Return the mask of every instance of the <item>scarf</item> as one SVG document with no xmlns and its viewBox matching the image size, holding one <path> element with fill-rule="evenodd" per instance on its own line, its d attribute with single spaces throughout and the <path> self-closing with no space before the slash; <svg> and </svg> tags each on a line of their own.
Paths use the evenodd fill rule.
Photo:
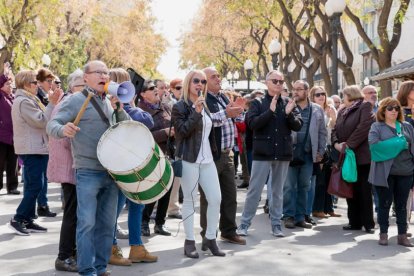
<svg viewBox="0 0 414 276">
<path fill-rule="evenodd" d="M 45 111 L 45 107 L 44 105 L 38 97 L 30 93 L 25 90 L 22 90 L 25 94 L 27 96 L 30 98 L 31 98 L 36 101 L 37 104 L 42 111 Z"/>
<path fill-rule="evenodd" d="M 344 118 L 353 110 L 359 108 L 360 104 L 361 105 L 363 101 L 363 99 L 359 99 L 354 101 L 353 101 L 351 105 L 348 107 L 343 108 L 342 114 Z"/>
</svg>

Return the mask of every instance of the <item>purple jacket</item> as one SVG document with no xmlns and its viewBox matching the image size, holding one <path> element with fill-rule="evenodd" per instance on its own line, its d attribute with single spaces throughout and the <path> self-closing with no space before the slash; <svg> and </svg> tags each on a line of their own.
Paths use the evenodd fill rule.
<svg viewBox="0 0 414 276">
<path fill-rule="evenodd" d="M 12 106 L 14 98 L 14 94 L 8 95 L 0 89 L 0 142 L 6 144 L 13 145 L 13 129 L 11 111 Z"/>
</svg>

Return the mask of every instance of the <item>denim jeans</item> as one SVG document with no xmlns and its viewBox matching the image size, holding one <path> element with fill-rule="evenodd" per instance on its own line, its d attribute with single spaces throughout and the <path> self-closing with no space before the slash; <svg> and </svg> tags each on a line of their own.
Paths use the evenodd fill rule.
<svg viewBox="0 0 414 276">
<path fill-rule="evenodd" d="M 141 237 L 141 225 L 143 210 L 146 205 L 136 203 L 126 198 L 122 191 L 119 191 L 118 195 L 117 218 L 117 220 L 124 206 L 126 201 L 128 201 L 128 220 L 129 242 L 129 246 L 136 245 L 142 245 L 143 243 Z M 115 225 L 114 234 L 113 245 L 117 245 L 116 232 L 116 223 Z"/>
<path fill-rule="evenodd" d="M 283 184 L 286 179 L 289 163 L 289 161 L 261 161 L 253 160 L 252 166 L 252 170 L 249 187 L 246 198 L 242 216 L 240 220 L 240 224 L 249 227 L 254 216 L 255 216 L 260 199 L 265 183 L 270 171 L 272 181 L 270 187 L 272 192 L 270 201 L 269 202 L 269 211 L 272 227 L 281 224 L 282 211 L 283 205 Z"/>
<path fill-rule="evenodd" d="M 41 191 L 40 191 L 38 196 L 37 199 L 38 206 L 43 206 L 41 207 L 48 206 L 48 197 L 47 199 L 48 185 L 47 173 L 46 170 L 42 178 L 43 179 L 43 183 Z"/>
<path fill-rule="evenodd" d="M 118 198 L 118 188 L 113 180 L 106 171 L 101 171 L 85 169 L 76 169 L 76 185 L 78 206 L 77 209 L 77 228 L 76 232 L 77 248 L 78 255 L 77 262 L 80 275 L 92 275 L 101 274 L 105 272 L 111 252 L 116 215 L 116 210 Z"/>
<path fill-rule="evenodd" d="M 375 186 L 375 189 L 378 195 L 379 200 L 378 211 L 378 223 L 380 227 L 380 233 L 388 233 L 389 221 L 389 212 L 394 199 L 395 204 L 396 218 L 397 226 L 399 235 L 407 233 L 407 202 L 409 194 L 413 184 L 413 175 L 405 176 L 389 175 L 388 179 L 388 187 Z"/>
<path fill-rule="evenodd" d="M 48 160 L 48 155 L 19 155 L 23 162 L 25 168 L 23 172 L 25 181 L 24 184 L 24 191 L 23 198 L 18 207 L 16 211 L 15 220 L 20 222 L 25 221 L 31 221 L 35 215 L 36 200 L 44 185 L 44 182 L 46 178 L 46 172 Z"/>
<path fill-rule="evenodd" d="M 307 199 L 307 194 L 310 186 L 311 178 L 313 170 L 313 162 L 312 158 L 311 153 L 306 153 L 304 157 L 305 163 L 304 165 L 295 167 L 289 167 L 288 174 L 283 190 L 283 196 L 284 200 L 283 205 L 283 211 L 284 217 L 291 217 L 295 219 L 295 222 L 299 222 L 304 221 L 304 217 L 306 213 Z"/>
</svg>

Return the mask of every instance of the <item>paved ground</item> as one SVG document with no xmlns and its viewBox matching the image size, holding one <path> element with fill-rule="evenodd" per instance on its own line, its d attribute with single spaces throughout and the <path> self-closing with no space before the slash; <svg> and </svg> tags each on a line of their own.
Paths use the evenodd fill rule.
<svg viewBox="0 0 414 276">
<path fill-rule="evenodd" d="M 181 275 L 214 275 L 321 275 L 325 274 L 348 275 L 414 275 L 414 249 L 409 249 L 396 245 L 396 228 L 394 219 L 392 219 L 390 230 L 390 244 L 387 248 L 377 245 L 378 229 L 375 234 L 367 234 L 362 231 L 343 231 L 341 226 L 345 224 L 346 203 L 340 200 L 337 212 L 341 213 L 343 217 L 319 220 L 318 225 L 311 230 L 295 229 L 291 230 L 283 229 L 287 236 L 283 238 L 271 237 L 268 217 L 260 207 L 249 232 L 246 246 L 242 246 L 219 242 L 219 246 L 228 254 L 225 258 L 215 257 L 200 251 L 201 239 L 197 238 L 197 245 L 201 259 L 195 260 L 186 258 L 183 254 L 184 233 L 182 224 L 177 220 L 167 220 L 166 226 L 174 233 L 175 237 L 153 236 L 144 239 L 147 249 L 159 257 L 159 262 L 151 264 L 135 264 L 131 267 L 122 267 L 108 266 L 113 275 Z M 57 255 L 59 234 L 62 212 L 60 208 L 60 190 L 58 185 L 51 183 L 49 187 L 49 197 L 51 209 L 59 214 L 56 218 L 41 218 L 38 223 L 50 230 L 45 234 L 33 234 L 28 237 L 17 236 L 6 226 L 22 197 L 5 195 L 4 188 L 0 193 L 0 275 L 76 275 L 54 270 L 54 262 Z M 246 190 L 239 190 L 238 195 L 239 206 L 237 216 L 241 216 Z M 125 255 L 129 254 L 128 240 L 119 240 Z M 124 210 L 120 219 L 122 228 L 126 228 L 126 213 Z"/>
</svg>

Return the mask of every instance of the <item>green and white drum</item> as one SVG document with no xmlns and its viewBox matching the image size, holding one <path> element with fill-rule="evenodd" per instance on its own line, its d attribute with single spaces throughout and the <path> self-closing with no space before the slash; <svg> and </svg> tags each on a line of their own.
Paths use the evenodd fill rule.
<svg viewBox="0 0 414 276">
<path fill-rule="evenodd" d="M 110 127 L 101 137 L 97 147 L 97 155 L 100 162 L 108 171 L 127 198 L 137 203 L 146 204 L 157 201 L 168 191 L 172 184 L 174 175 L 171 165 L 160 148 L 155 142 L 151 133 L 146 126 L 141 123 L 134 121 L 123 121 Z"/>
</svg>

